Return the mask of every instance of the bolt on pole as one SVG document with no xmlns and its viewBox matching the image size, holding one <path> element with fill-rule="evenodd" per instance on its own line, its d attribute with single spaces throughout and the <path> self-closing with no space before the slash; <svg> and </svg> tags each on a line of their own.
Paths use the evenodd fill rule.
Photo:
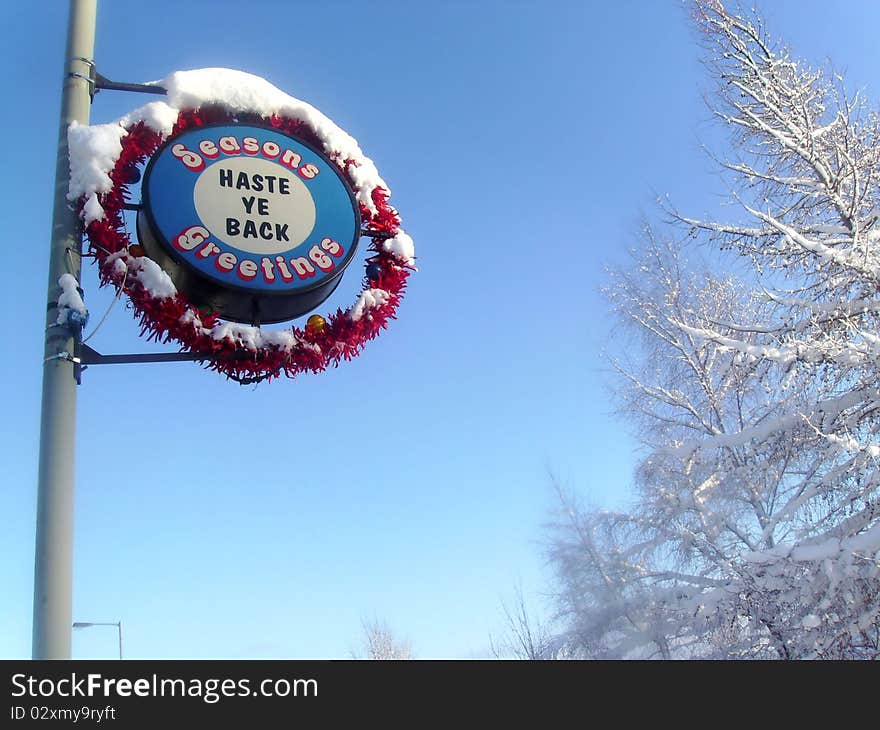
<svg viewBox="0 0 880 730">
<path fill-rule="evenodd" d="M 62 274 L 70 273 L 79 281 L 80 275 L 81 233 L 80 222 L 67 201 L 69 170 L 67 131 L 72 121 L 88 125 L 91 99 L 89 79 L 92 75 L 97 0 L 71 0 L 63 79 L 50 251 L 43 377 L 36 529 L 32 657 L 36 659 L 68 659 L 71 652 L 74 463 L 76 404 L 75 364 L 55 355 L 66 352 L 73 356 L 78 332 L 57 324 L 57 302 L 60 292 L 58 281 Z"/>
</svg>

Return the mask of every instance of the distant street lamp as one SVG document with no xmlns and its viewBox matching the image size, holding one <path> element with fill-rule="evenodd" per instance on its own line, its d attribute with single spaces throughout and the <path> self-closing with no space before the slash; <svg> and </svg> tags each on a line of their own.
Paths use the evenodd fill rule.
<svg viewBox="0 0 880 730">
<path fill-rule="evenodd" d="M 123 659 L 122 652 L 122 632 L 121 621 L 117 622 L 74 622 L 71 626 L 75 629 L 87 628 L 94 626 L 115 626 L 118 630 L 118 641 L 119 659 Z"/>
</svg>

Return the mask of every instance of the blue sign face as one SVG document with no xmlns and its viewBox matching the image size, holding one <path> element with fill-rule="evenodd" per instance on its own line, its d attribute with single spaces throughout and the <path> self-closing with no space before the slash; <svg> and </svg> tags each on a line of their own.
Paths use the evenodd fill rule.
<svg viewBox="0 0 880 730">
<path fill-rule="evenodd" d="M 270 129 L 250 125 L 204 126 L 173 138 L 151 159 L 141 188 L 149 227 L 174 260 L 221 287 L 263 294 L 298 294 L 324 285 L 341 274 L 354 252 L 359 235 L 360 215 L 348 183 L 330 161 L 303 142 Z"/>
</svg>

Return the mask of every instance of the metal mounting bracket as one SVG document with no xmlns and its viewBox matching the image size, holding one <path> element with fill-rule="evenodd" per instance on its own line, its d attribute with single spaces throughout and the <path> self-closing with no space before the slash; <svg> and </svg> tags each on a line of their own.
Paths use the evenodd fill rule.
<svg viewBox="0 0 880 730">
<path fill-rule="evenodd" d="M 83 366 L 109 364 L 130 364 L 172 362 L 210 361 L 244 359 L 248 356 L 244 354 L 191 353 L 187 352 L 167 353 L 142 353 L 107 355 L 102 354 L 85 344 L 81 344 L 78 360 Z"/>
<path fill-rule="evenodd" d="M 167 95 L 167 90 L 163 87 L 156 84 L 147 84 L 120 82 L 115 82 L 108 79 L 104 76 L 96 71 L 94 71 L 94 84 L 95 92 L 102 90 L 112 90 L 163 95 Z"/>
<path fill-rule="evenodd" d="M 154 83 L 145 84 L 141 83 L 117 82 L 111 80 L 97 72 L 94 60 L 76 57 L 72 60 L 84 62 L 89 68 L 88 75 L 77 72 L 69 72 L 67 77 L 83 79 L 88 82 L 90 98 L 94 100 L 95 94 L 102 90 L 111 90 L 162 95 L 167 95 L 167 90 L 163 87 Z"/>
</svg>

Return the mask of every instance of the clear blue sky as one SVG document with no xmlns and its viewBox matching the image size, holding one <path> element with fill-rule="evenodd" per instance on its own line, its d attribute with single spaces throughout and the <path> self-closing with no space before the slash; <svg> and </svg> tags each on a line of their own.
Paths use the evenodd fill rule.
<svg viewBox="0 0 880 730">
<path fill-rule="evenodd" d="M 613 336 L 599 290 L 606 267 L 622 260 L 642 211 L 651 212 L 654 193 L 669 193 L 682 208 L 698 213 L 717 205 L 723 189 L 699 143 L 719 144 L 700 94 L 709 87 L 685 10 L 674 0 L 413 3 L 328 0 L 321 2 L 100 1 L 96 51 L 99 72 L 115 80 L 147 81 L 181 69 L 224 66 L 262 75 L 284 91 L 314 104 L 357 138 L 389 184 L 420 259 L 396 323 L 359 358 L 331 372 L 246 389 L 189 364 L 92 367 L 80 388 L 77 445 L 74 621 L 123 621 L 127 656 L 135 658 L 342 658 L 359 643 L 362 617 L 383 619 L 424 657 L 479 657 L 503 627 L 502 603 L 520 581 L 538 613 L 549 584 L 541 553 L 542 526 L 555 502 L 547 476 L 551 470 L 596 504 L 625 504 L 635 450 L 623 424 L 613 416 L 601 354 Z M 0 658 L 30 655 L 35 500 L 45 288 L 66 2 L 0 3 L 0 31 L 8 63 L 0 183 L 5 203 L 2 372 L 5 425 L 0 451 L 5 467 L 0 496 Z M 880 6 L 869 1 L 766 0 L 763 13 L 774 34 L 786 36 L 798 55 L 819 62 L 831 57 L 853 87 L 880 98 L 880 64 L 875 48 Z M 120 303 L 91 344 L 104 353 L 157 350 L 139 338 L 136 323 Z M 95 628 L 73 634 L 73 657 L 113 657 L 116 632 Z M 93 122 L 107 122 L 151 98 L 102 91 L 92 107 Z M 94 326 L 111 300 L 87 266 L 83 282 Z M 347 275 L 331 303 L 349 304 L 359 290 L 359 272 Z"/>
</svg>

